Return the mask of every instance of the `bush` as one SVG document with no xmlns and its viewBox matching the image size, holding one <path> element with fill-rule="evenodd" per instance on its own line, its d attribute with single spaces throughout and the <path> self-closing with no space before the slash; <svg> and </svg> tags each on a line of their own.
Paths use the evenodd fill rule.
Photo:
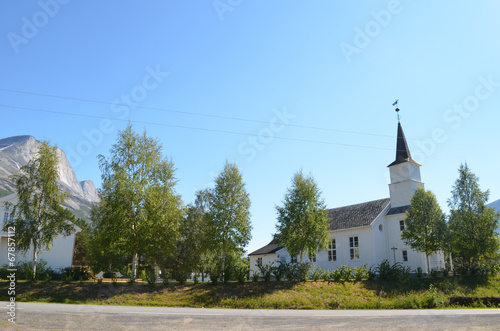
<svg viewBox="0 0 500 331">
<path fill-rule="evenodd" d="M 421 267 L 418 267 L 416 270 L 416 274 L 417 278 L 421 278 L 423 274 L 423 271 Z"/>
<path fill-rule="evenodd" d="M 353 272 L 355 281 L 360 281 L 367 277 L 368 272 L 367 269 L 367 264 L 365 264 L 360 267 L 357 267 L 353 269 Z"/>
<path fill-rule="evenodd" d="M 36 281 L 38 280 L 47 273 L 47 269 L 46 267 L 47 263 L 45 260 L 41 259 L 37 261 L 37 266 L 36 273 L 35 277 L 33 277 L 32 266 L 32 262 L 26 262 L 28 261 L 20 262 L 18 263 L 16 269 L 17 267 L 18 272 L 17 277 L 18 275 L 18 279 L 22 279 L 30 281 Z"/>
<path fill-rule="evenodd" d="M 313 281 L 317 281 L 321 278 L 323 277 L 324 271 L 321 267 L 318 267 L 314 269 L 312 275 Z"/>
<path fill-rule="evenodd" d="M 240 283 L 244 283 L 246 281 L 249 270 L 249 268 L 245 265 L 243 266 L 238 266 L 235 268 L 235 272 L 234 272 L 236 280 Z"/>
<path fill-rule="evenodd" d="M 273 275 L 276 281 L 281 281 L 285 275 L 286 271 L 286 264 L 285 264 L 280 261 L 278 266 L 272 268 L 272 275 Z"/>
<path fill-rule="evenodd" d="M 304 282 L 308 280 L 309 276 L 309 273 L 312 266 L 310 263 L 306 262 L 302 262 L 297 265 L 297 280 L 300 281 Z"/>
<path fill-rule="evenodd" d="M 383 280 L 388 280 L 393 281 L 401 279 L 403 272 L 404 267 L 403 267 L 401 263 L 396 263 L 391 266 L 388 260 L 383 260 L 378 266 L 375 270 L 379 274 L 379 278 Z"/>
<path fill-rule="evenodd" d="M 348 282 L 351 278 L 353 273 L 353 269 L 351 267 L 345 266 L 341 266 L 339 269 L 341 276 L 341 280 L 345 282 Z"/>
<path fill-rule="evenodd" d="M 254 272 L 252 276 L 252 281 L 255 282 L 259 281 L 260 277 L 260 275 L 256 272 Z"/>
<path fill-rule="evenodd" d="M 328 283 L 330 282 L 330 278 L 331 274 L 329 271 L 325 270 L 324 270 L 321 276 L 321 278 L 322 278 L 324 282 L 328 282 Z"/>
<path fill-rule="evenodd" d="M 269 264 L 263 265 L 256 264 L 256 265 L 258 268 L 262 277 L 265 282 L 269 282 L 271 280 L 273 269 L 273 263 Z"/>
<path fill-rule="evenodd" d="M 367 279 L 370 280 L 375 280 L 377 277 L 376 271 L 376 267 L 372 265 L 372 267 L 371 265 L 367 272 Z"/>
<path fill-rule="evenodd" d="M 331 278 L 332 278 L 334 282 L 340 282 L 340 281 L 342 278 L 342 271 L 341 273 L 340 269 L 335 269 L 331 271 Z"/>
<path fill-rule="evenodd" d="M 287 280 L 292 281 L 296 279 L 297 273 L 297 268 L 298 268 L 296 263 L 295 263 L 290 262 L 285 264 L 285 271 L 284 273 Z"/>
</svg>

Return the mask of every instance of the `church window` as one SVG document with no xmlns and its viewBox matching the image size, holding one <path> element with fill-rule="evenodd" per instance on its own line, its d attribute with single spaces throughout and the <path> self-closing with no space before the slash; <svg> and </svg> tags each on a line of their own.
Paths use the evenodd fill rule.
<svg viewBox="0 0 500 331">
<path fill-rule="evenodd" d="M 262 266 L 262 257 L 258 257 L 260 258 L 257 258 L 257 264 L 259 267 Z"/>
<path fill-rule="evenodd" d="M 350 249 L 350 259 L 353 260 L 358 260 L 359 258 L 359 241 L 357 236 L 353 237 L 349 237 Z"/>
<path fill-rule="evenodd" d="M 291 263 L 297 263 L 297 257 L 296 256 L 292 256 L 291 259 Z"/>
<path fill-rule="evenodd" d="M 408 254 L 407 250 L 402 250 L 402 257 L 403 261 L 407 262 L 408 260 Z"/>
<path fill-rule="evenodd" d="M 332 238 L 329 244 L 328 251 L 328 260 L 331 261 L 335 261 L 337 260 L 336 247 L 336 240 Z"/>
<path fill-rule="evenodd" d="M 4 223 L 8 221 L 9 219 L 9 213 L 7 212 L 4 213 L 4 217 L 3 221 Z M 10 220 L 12 220 L 12 215 L 10 215 Z"/>
<path fill-rule="evenodd" d="M 399 222 L 400 226 L 400 231 L 404 231 L 405 229 L 405 222 L 404 220 L 400 220 Z"/>
</svg>

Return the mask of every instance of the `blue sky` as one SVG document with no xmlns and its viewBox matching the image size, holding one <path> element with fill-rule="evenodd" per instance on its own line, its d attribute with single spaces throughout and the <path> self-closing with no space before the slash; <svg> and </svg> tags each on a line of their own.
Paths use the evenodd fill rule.
<svg viewBox="0 0 500 331">
<path fill-rule="evenodd" d="M 253 231 L 248 251 L 253 251 L 271 240 L 276 221 L 275 205 L 280 204 L 294 173 L 301 169 L 314 176 L 330 208 L 388 197 L 388 164 L 394 160 L 398 119 L 391 104 L 398 98 L 402 123 L 412 155 L 422 166 L 421 171 L 426 187 L 434 192 L 444 211 L 460 164 L 465 161 L 480 179 L 481 188 L 491 191 L 491 201 L 500 199 L 499 161 L 500 57 L 500 3 L 492 1 L 372 1 L 368 2 L 211 0 L 185 1 L 101 1 L 41 0 L 28 2 L 1 2 L 0 7 L 0 110 L 2 121 L 1 137 L 32 135 L 38 139 L 48 139 L 66 152 L 79 180 L 91 179 L 100 186 L 100 173 L 96 156 L 102 154 L 106 156 L 118 133 L 130 120 L 139 133 L 144 129 L 164 145 L 164 153 L 176 164 L 178 182 L 177 189 L 186 203 L 192 202 L 195 191 L 211 186 L 227 159 L 238 164 L 250 193 Z"/>
</svg>

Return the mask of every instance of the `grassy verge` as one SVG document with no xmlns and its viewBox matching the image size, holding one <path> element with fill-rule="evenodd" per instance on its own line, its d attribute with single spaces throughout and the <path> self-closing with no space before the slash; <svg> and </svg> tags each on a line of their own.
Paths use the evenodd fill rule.
<svg viewBox="0 0 500 331">
<path fill-rule="evenodd" d="M 450 298 L 461 297 L 500 297 L 500 276 L 485 282 L 448 277 L 450 278 L 424 278 L 398 282 L 368 281 L 337 283 L 316 282 L 310 281 L 304 283 L 282 282 L 259 282 L 233 283 L 217 285 L 206 283 L 180 285 L 173 283 L 166 285 L 161 284 L 149 285 L 145 283 L 138 283 L 131 285 L 127 283 L 107 283 L 79 282 L 67 284 L 57 282 L 43 283 L 17 282 L 16 301 L 117 305 L 183 307 L 272 309 L 407 309 L 456 307 L 450 303 Z M 9 284 L 3 281 L 0 285 L 0 300 L 5 301 L 9 299 L 6 294 Z M 486 307 L 485 303 L 472 299 L 472 307 Z M 500 307 L 498 301 L 492 306 Z"/>
</svg>

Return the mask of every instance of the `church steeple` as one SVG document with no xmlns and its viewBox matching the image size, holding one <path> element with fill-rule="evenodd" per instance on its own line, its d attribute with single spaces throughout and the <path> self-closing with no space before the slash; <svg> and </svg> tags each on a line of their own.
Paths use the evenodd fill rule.
<svg viewBox="0 0 500 331">
<path fill-rule="evenodd" d="M 420 172 L 419 168 L 420 164 L 413 160 L 399 119 L 399 109 L 395 108 L 398 113 L 398 126 L 396 148 L 396 159 L 388 166 L 390 170 L 391 183 L 389 185 L 390 190 L 391 206 L 392 208 L 403 207 L 408 207 L 411 202 L 411 198 L 417 186 L 423 187 L 424 185 L 421 181 Z"/>
<path fill-rule="evenodd" d="M 400 122 L 398 121 L 397 141 L 396 148 L 396 156 L 395 161 L 388 166 L 389 167 L 402 163 L 407 162 L 418 164 L 418 163 L 411 158 L 410 150 L 409 150 L 405 136 Z"/>
</svg>

